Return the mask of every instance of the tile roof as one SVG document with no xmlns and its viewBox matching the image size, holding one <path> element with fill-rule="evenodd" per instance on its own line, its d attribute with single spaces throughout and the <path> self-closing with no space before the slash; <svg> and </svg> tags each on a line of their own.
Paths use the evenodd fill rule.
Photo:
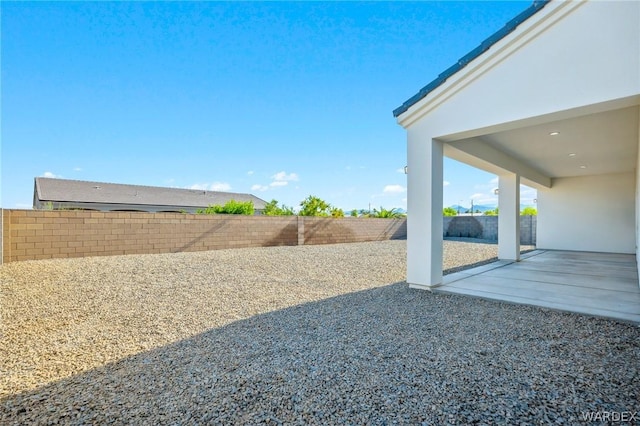
<svg viewBox="0 0 640 426">
<path fill-rule="evenodd" d="M 482 42 L 480 45 L 464 56 L 453 65 L 443 72 L 435 79 L 425 86 L 419 92 L 393 111 L 394 117 L 397 117 L 408 110 L 412 106 L 428 95 L 428 94 L 441 85 L 450 77 L 459 71 L 490 48 L 517 28 L 522 23 L 539 11 L 551 0 L 536 0 L 528 8 L 511 20 L 501 29 Z"/>
<path fill-rule="evenodd" d="M 251 194 L 159 187 L 109 183 L 71 180 L 37 177 L 35 181 L 35 196 L 42 201 L 92 203 L 133 205 L 144 205 L 182 207 L 205 207 L 211 204 L 217 204 L 222 205 L 232 199 L 240 202 L 253 201 L 255 209 L 263 209 L 267 202 Z"/>
</svg>

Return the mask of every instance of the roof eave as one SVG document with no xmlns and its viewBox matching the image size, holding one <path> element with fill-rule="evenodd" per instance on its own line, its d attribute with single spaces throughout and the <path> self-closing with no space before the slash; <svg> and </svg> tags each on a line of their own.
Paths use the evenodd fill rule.
<svg viewBox="0 0 640 426">
<path fill-rule="evenodd" d="M 482 55 L 494 45 L 514 31 L 520 25 L 534 15 L 552 0 L 536 0 L 525 10 L 507 23 L 505 26 L 485 40 L 477 47 L 462 57 L 453 65 L 439 75 L 439 76 L 424 87 L 415 95 L 410 98 L 393 111 L 393 116 L 397 118 L 409 110 L 414 105 L 426 97 L 437 88 L 442 85 L 452 76 L 458 72 L 475 59 Z"/>
</svg>

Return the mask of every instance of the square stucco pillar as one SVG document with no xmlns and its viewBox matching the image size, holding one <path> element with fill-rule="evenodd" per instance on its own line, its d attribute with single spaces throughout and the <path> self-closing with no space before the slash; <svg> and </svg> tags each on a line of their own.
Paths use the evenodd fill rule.
<svg viewBox="0 0 640 426">
<path fill-rule="evenodd" d="M 443 218 L 442 212 L 443 198 L 443 147 L 441 142 L 418 136 L 409 131 L 408 136 L 408 191 L 407 208 L 408 212 L 407 221 L 407 281 L 412 288 L 429 289 L 442 283 L 442 274 L 443 252 L 442 240 Z"/>
<path fill-rule="evenodd" d="M 635 213 L 636 217 L 636 257 L 637 269 L 640 276 L 640 208 L 640 109 L 638 115 L 638 136 L 637 147 L 636 170 L 636 191 L 635 195 L 636 199 L 636 209 Z M 640 286 L 640 281 L 638 282 L 639 286 Z"/>
<path fill-rule="evenodd" d="M 498 258 L 502 260 L 507 260 L 520 261 L 520 176 L 516 174 L 499 175 L 499 204 L 498 227 Z"/>
</svg>

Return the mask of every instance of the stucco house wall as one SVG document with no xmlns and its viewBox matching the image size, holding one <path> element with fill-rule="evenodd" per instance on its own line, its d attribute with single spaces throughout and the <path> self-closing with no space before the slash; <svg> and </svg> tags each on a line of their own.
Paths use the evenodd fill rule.
<svg viewBox="0 0 640 426">
<path fill-rule="evenodd" d="M 509 123 L 514 122 L 511 127 L 522 127 L 518 120 L 527 119 L 533 124 L 544 120 L 546 114 L 625 97 L 630 93 L 637 93 L 640 86 L 640 63 L 637 57 L 627 52 L 640 52 L 640 40 L 638 36 L 638 5 L 634 2 L 616 2 L 616 7 L 611 7 L 610 2 L 591 1 L 587 2 L 552 2 L 537 14 L 542 18 L 524 22 L 516 31 L 517 35 L 498 42 L 491 50 L 493 54 L 482 57 L 451 78 L 416 106 L 428 103 L 429 107 L 417 114 L 404 114 L 398 119 L 403 126 L 411 125 L 420 118 L 425 118 L 416 123 L 415 130 L 425 136 L 450 140 L 481 135 L 499 129 L 491 127 L 499 125 L 501 130 L 509 129 Z M 556 8 L 560 9 L 559 13 L 550 13 Z M 561 19 L 561 25 L 555 24 Z"/>
<path fill-rule="evenodd" d="M 418 286 L 436 286 L 442 282 L 441 222 L 438 217 L 442 209 L 442 155 L 447 156 L 498 175 L 500 180 L 501 217 L 510 218 L 516 211 L 519 183 L 539 190 L 538 247 L 633 253 L 640 234 L 640 218 L 636 218 L 636 188 L 640 183 L 640 177 L 636 180 L 637 150 L 612 140 L 602 139 L 597 147 L 606 146 L 612 153 L 623 149 L 632 154 L 619 159 L 616 167 L 602 165 L 591 155 L 592 163 L 579 170 L 568 165 L 550 171 L 544 162 L 559 164 L 558 158 L 569 155 L 558 145 L 561 139 L 548 140 L 555 124 L 592 116 L 602 120 L 623 110 L 639 112 L 640 92 L 640 3 L 615 1 L 551 1 L 484 52 L 417 101 L 412 98 L 407 109 L 399 108 L 398 123 L 407 130 L 408 198 L 408 228 L 407 281 Z M 619 218 L 604 238 L 600 238 L 603 225 L 594 226 L 596 215 L 601 219 L 612 202 Z M 537 145 L 543 152 L 545 144 L 554 148 L 547 151 L 559 157 L 541 156 L 538 161 L 526 155 L 517 159 L 524 141 Z M 589 198 L 590 214 L 583 216 L 557 214 L 571 209 L 572 202 L 585 203 Z M 514 225 L 503 246 L 512 256 L 519 229 Z M 509 133 L 513 136 L 504 149 L 495 149 L 495 137 Z M 535 128 L 540 135 L 527 141 L 525 134 Z M 585 239 L 585 233 L 594 233 L 594 237 Z"/>
<path fill-rule="evenodd" d="M 635 185 L 635 213 L 636 227 L 635 231 L 636 238 L 635 242 L 636 254 L 636 260 L 637 262 L 639 275 L 640 275 L 640 262 L 637 261 L 640 255 L 639 245 L 640 237 L 640 109 L 638 112 L 639 116 L 638 125 L 638 150 L 635 173 L 636 173 Z"/>
<path fill-rule="evenodd" d="M 543 249 L 591 251 L 634 254 L 635 250 L 635 173 L 599 175 L 553 179 L 553 189 L 538 190 L 538 214 L 537 247 Z"/>
</svg>

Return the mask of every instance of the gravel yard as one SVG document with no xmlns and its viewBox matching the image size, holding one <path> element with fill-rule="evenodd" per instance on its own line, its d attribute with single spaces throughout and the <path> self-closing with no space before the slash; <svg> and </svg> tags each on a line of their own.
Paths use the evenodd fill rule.
<svg viewBox="0 0 640 426">
<path fill-rule="evenodd" d="M 585 413 L 607 412 L 630 413 L 640 411 L 640 328 L 626 323 L 518 305 L 409 289 L 405 279 L 406 240 L 335 245 L 257 248 L 188 253 L 102 257 L 11 263 L 0 266 L 0 424 L 64 423 L 77 424 L 336 424 L 391 424 L 486 424 L 581 423 Z M 445 269 L 449 272 L 496 257 L 497 245 L 445 240 Z"/>
</svg>

